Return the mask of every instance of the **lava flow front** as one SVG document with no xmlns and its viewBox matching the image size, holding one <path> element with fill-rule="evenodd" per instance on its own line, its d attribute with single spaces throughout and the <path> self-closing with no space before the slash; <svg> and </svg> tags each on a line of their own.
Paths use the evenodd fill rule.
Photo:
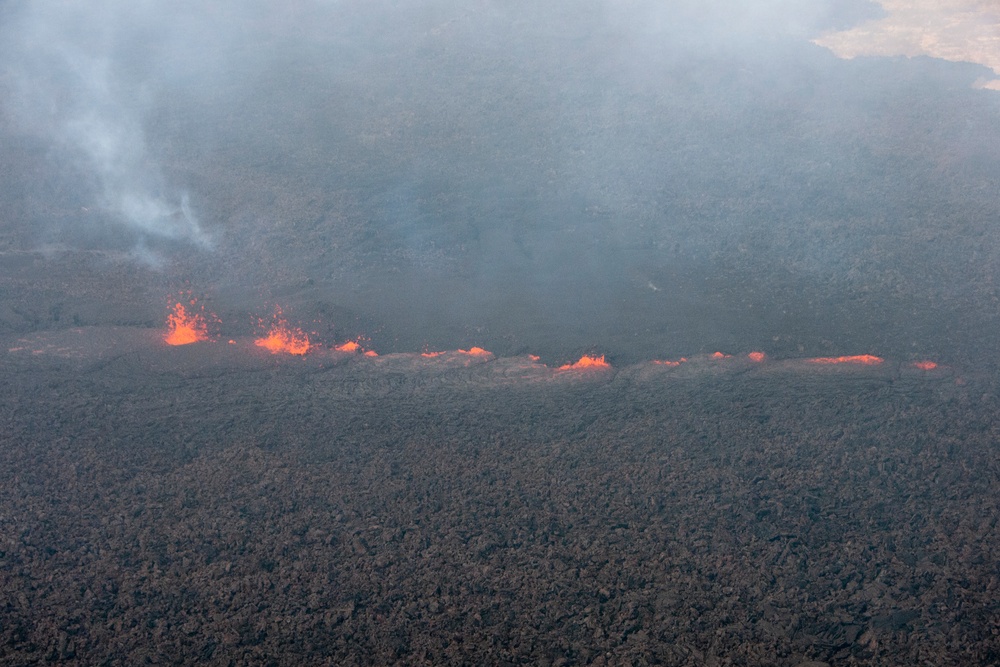
<svg viewBox="0 0 1000 667">
<path fill-rule="evenodd" d="M 168 330 L 163 340 L 169 345 L 178 346 L 208 340 L 207 323 L 205 317 L 199 313 L 189 312 L 182 303 L 176 302 L 172 312 L 168 314 L 167 321 Z M 189 305 L 194 306 L 195 302 L 193 299 Z"/>
</svg>

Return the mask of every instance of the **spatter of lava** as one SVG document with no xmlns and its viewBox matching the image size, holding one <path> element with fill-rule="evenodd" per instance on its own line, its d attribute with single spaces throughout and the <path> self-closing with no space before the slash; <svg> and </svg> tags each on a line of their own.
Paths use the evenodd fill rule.
<svg viewBox="0 0 1000 667">
<path fill-rule="evenodd" d="M 375 357 L 379 355 L 373 350 L 366 350 L 356 341 L 348 341 L 333 348 L 337 351 L 351 353 L 359 353 L 369 357 Z"/>
<path fill-rule="evenodd" d="M 163 338 L 168 345 L 177 346 L 211 340 L 208 331 L 208 319 L 218 324 L 218 318 L 197 305 L 197 300 L 186 296 L 176 300 L 167 318 L 167 331 Z M 255 345 L 262 347 L 275 354 L 305 355 L 317 347 L 301 329 L 288 325 L 279 307 L 266 334 L 255 339 Z M 876 366 L 885 362 L 884 358 L 869 354 L 829 357 L 816 357 L 804 359 L 807 363 L 817 365 L 845 365 Z M 578 361 L 564 364 L 554 369 L 560 371 L 598 369 L 610 369 L 611 365 L 604 356 L 584 355 Z M 426 350 L 419 355 L 428 360 L 450 354 L 481 358 L 485 360 L 495 358 L 492 353 L 482 347 L 472 347 L 468 349 L 458 349 L 451 353 Z M 333 347 L 337 352 L 356 353 L 370 358 L 379 356 L 374 350 L 366 349 L 360 342 L 368 339 L 360 337 L 353 341 L 348 341 Z M 940 368 L 938 363 L 930 360 L 909 362 L 912 367 L 926 371 L 931 371 Z M 684 356 L 676 360 L 652 360 L 653 364 L 670 367 L 676 367 L 688 361 Z M 753 351 L 745 355 L 750 361 L 760 363 L 767 360 L 767 355 L 759 351 Z M 725 360 L 733 358 L 732 354 L 716 352 L 707 356 L 714 360 Z M 532 362 L 539 362 L 539 356 L 528 355 Z M 229 344 L 235 344 L 235 340 L 229 340 Z M 187 307 L 182 301 L 187 300 Z"/>
<path fill-rule="evenodd" d="M 558 367 L 559 370 L 603 369 L 612 367 L 606 360 L 604 355 L 596 356 L 584 355 L 576 363 L 568 363 Z"/>
<path fill-rule="evenodd" d="M 491 352 L 480 347 L 472 347 L 468 350 L 462 349 L 457 350 L 458 353 L 464 355 L 480 357 L 486 357 L 493 356 Z"/>
<path fill-rule="evenodd" d="M 312 347 L 308 335 L 298 328 L 291 327 L 282 316 L 279 308 L 274 317 L 274 320 L 266 335 L 255 340 L 255 345 L 265 348 L 273 354 L 284 353 L 301 356 L 309 352 Z"/>
<path fill-rule="evenodd" d="M 175 346 L 191 344 L 196 342 L 209 340 L 206 318 L 199 312 L 189 312 L 182 302 L 177 301 L 167 318 L 167 332 L 164 337 L 164 341 L 169 345 Z M 189 305 L 194 307 L 197 301 L 191 298 Z"/>
</svg>

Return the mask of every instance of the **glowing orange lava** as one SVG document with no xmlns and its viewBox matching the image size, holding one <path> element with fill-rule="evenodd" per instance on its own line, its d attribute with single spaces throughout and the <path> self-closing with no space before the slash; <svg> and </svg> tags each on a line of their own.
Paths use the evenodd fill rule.
<svg viewBox="0 0 1000 667">
<path fill-rule="evenodd" d="M 826 365 L 841 364 L 869 365 L 877 365 L 883 363 L 884 359 L 879 356 L 867 355 L 857 355 L 833 357 L 821 357 L 806 359 L 810 363 Z"/>
<path fill-rule="evenodd" d="M 610 364 L 605 360 L 605 356 L 601 355 L 600 357 L 584 355 L 577 362 L 560 366 L 557 370 L 573 370 L 599 368 L 610 368 Z"/>
<path fill-rule="evenodd" d="M 255 340 L 255 344 L 268 350 L 273 354 L 284 353 L 301 356 L 309 352 L 312 347 L 308 337 L 301 329 L 290 327 L 287 322 L 282 318 L 280 310 L 276 313 L 273 323 L 266 336 Z"/>
<path fill-rule="evenodd" d="M 358 341 L 348 341 L 333 348 L 337 351 L 351 353 L 362 353 L 364 356 L 373 357 L 379 356 L 374 350 L 365 350 Z"/>
<path fill-rule="evenodd" d="M 169 345 L 175 346 L 191 344 L 196 342 L 208 340 L 207 324 L 204 316 L 198 313 L 189 313 L 182 303 L 177 302 L 167 318 L 168 331 L 163 340 Z M 194 305 L 196 301 L 192 300 L 190 305 Z"/>
<path fill-rule="evenodd" d="M 208 312 L 187 291 L 183 291 L 169 302 L 173 306 L 166 319 L 167 330 L 163 335 L 164 342 L 172 347 L 218 339 L 217 331 L 218 317 Z M 315 346 L 301 329 L 289 325 L 278 308 L 266 333 L 259 336 L 253 342 L 274 354 L 283 353 L 300 356 L 309 353 Z M 881 357 L 869 354 L 827 357 L 799 358 L 796 363 L 806 362 L 817 365 L 838 365 L 877 366 L 886 361 Z M 430 359 L 448 355 L 447 359 L 454 360 L 456 354 L 488 360 L 494 358 L 493 353 L 479 346 L 451 351 L 430 351 L 425 344 L 421 357 Z M 608 369 L 612 367 L 603 355 L 583 355 L 578 361 L 555 367 L 558 371 L 593 369 Z M 380 356 L 373 350 L 365 348 L 368 338 L 362 336 L 332 347 L 335 351 L 373 357 Z M 909 361 L 906 366 L 929 372 L 941 368 L 937 362 L 929 360 Z M 649 363 L 674 368 L 688 361 L 684 356 L 674 360 L 653 360 Z M 767 355 L 760 351 L 751 351 L 745 356 L 748 360 L 758 363 L 767 360 Z M 732 359 L 735 355 L 717 351 L 706 356 L 713 360 Z M 539 356 L 527 353 L 527 358 L 536 363 L 540 362 Z M 21 351 L 23 347 L 11 347 L 10 352 Z M 208 332 L 210 321 L 213 328 L 213 337 Z M 228 339 L 229 345 L 236 345 L 236 340 Z M 699 355 L 698 359 L 705 359 L 705 355 Z M 261 321 L 261 331 L 266 325 Z M 956 383 L 965 382 L 956 378 Z"/>
</svg>

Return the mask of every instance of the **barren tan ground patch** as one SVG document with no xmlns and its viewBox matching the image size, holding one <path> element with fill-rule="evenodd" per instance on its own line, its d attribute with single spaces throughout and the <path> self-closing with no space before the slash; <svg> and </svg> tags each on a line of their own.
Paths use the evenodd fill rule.
<svg viewBox="0 0 1000 667">
<path fill-rule="evenodd" d="M 977 0 L 880 0 L 880 4 L 887 14 L 884 18 L 868 21 L 848 30 L 828 33 L 814 40 L 816 44 L 828 48 L 839 57 L 848 59 L 860 56 L 928 56 L 955 62 L 968 62 L 986 66 L 1000 77 L 1000 8 L 996 3 Z M 976 81 L 977 87 L 1000 90 L 1000 78 L 993 78 Z"/>
</svg>

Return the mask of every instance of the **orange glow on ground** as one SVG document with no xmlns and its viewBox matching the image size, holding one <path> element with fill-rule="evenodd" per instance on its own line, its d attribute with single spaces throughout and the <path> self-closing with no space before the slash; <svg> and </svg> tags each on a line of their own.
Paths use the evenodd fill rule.
<svg viewBox="0 0 1000 667">
<path fill-rule="evenodd" d="M 312 346 L 307 335 L 300 329 L 291 327 L 281 316 L 280 309 L 276 314 L 273 322 L 266 336 L 255 340 L 255 345 L 265 348 L 273 354 L 284 353 L 301 356 L 309 352 Z"/>
<path fill-rule="evenodd" d="M 557 370 L 573 370 L 597 368 L 610 368 L 610 364 L 605 359 L 604 354 L 599 357 L 584 355 L 577 362 L 560 366 Z"/>
<path fill-rule="evenodd" d="M 185 290 L 179 298 L 172 300 L 173 306 L 167 316 L 167 330 L 163 335 L 164 342 L 172 347 L 213 340 L 208 331 L 209 321 L 217 323 L 218 319 L 214 314 L 208 313 Z M 267 334 L 259 335 L 254 341 L 256 346 L 262 347 L 275 354 L 304 355 L 312 351 L 315 346 L 301 329 L 290 326 L 282 316 L 281 310 L 277 309 Z M 798 359 L 814 365 L 843 365 L 876 366 L 885 362 L 884 358 L 871 354 L 851 355 Z M 555 370 L 607 369 L 612 367 L 604 355 L 584 355 L 577 361 L 557 366 Z M 426 346 L 420 356 L 428 359 L 455 354 L 486 359 L 494 357 L 493 353 L 479 346 L 452 351 L 429 351 Z M 353 353 L 368 357 L 379 357 L 378 353 L 365 347 L 363 342 L 368 340 L 364 336 L 342 343 L 333 347 L 337 352 Z M 929 360 L 909 361 L 909 367 L 930 372 L 941 367 L 937 362 Z M 675 367 L 689 361 L 684 356 L 674 360 L 653 359 L 649 363 L 669 367 Z M 745 356 L 751 361 L 759 363 L 767 360 L 767 355 L 760 351 L 752 351 Z M 714 361 L 734 358 L 733 354 L 716 351 L 706 356 Z M 532 362 L 540 362 L 539 355 L 526 354 Z M 236 344 L 236 340 L 228 339 L 229 344 Z M 15 351 L 22 348 L 10 348 Z"/>
<path fill-rule="evenodd" d="M 189 313 L 182 303 L 177 302 L 167 318 L 168 331 L 163 340 L 169 345 L 175 346 L 191 344 L 196 342 L 208 340 L 207 324 L 204 316 L 198 313 Z M 193 299 L 190 305 L 195 305 Z"/>
<path fill-rule="evenodd" d="M 374 350 L 365 350 L 358 341 L 348 341 L 333 348 L 337 351 L 351 353 L 363 353 L 364 356 L 372 357 L 379 356 Z"/>
<path fill-rule="evenodd" d="M 857 355 L 833 357 L 820 357 L 807 359 L 808 362 L 823 365 L 844 364 L 867 365 L 876 365 L 880 364 L 885 360 L 880 357 L 866 354 L 867 355 Z"/>
</svg>

